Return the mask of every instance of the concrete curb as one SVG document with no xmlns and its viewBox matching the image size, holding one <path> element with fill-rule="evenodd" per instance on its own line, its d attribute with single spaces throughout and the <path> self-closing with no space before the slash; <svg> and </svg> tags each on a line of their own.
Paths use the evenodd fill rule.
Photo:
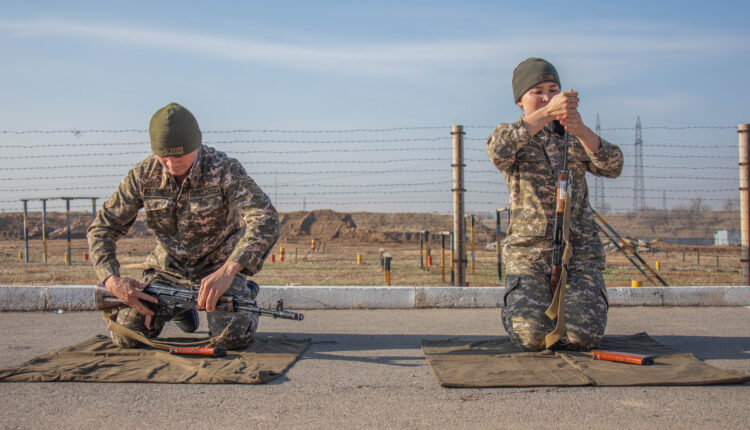
<svg viewBox="0 0 750 430">
<path fill-rule="evenodd" d="M 275 307 L 277 300 L 284 299 L 285 308 L 294 309 L 399 309 L 422 308 L 502 308 L 504 287 L 426 287 L 404 286 L 387 287 L 383 286 L 263 286 L 257 299 L 262 307 Z M 750 286 L 699 286 L 695 287 L 674 287 L 608 288 L 610 306 L 750 306 Z M 48 311 L 60 309 L 67 311 L 95 310 L 93 285 L 21 286 L 0 285 L 0 311 Z"/>
</svg>

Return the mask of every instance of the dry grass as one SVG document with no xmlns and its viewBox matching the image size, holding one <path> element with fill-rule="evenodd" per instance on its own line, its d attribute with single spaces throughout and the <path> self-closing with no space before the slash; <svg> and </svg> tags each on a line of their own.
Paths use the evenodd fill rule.
<svg viewBox="0 0 750 430">
<path fill-rule="evenodd" d="M 380 265 L 379 251 L 382 246 L 392 257 L 392 285 L 441 286 L 450 283 L 450 268 L 446 268 L 444 282 L 441 267 L 440 248 L 432 250 L 433 264 L 429 271 L 420 270 L 419 244 L 376 244 L 324 243 L 317 252 L 310 252 L 310 242 L 278 244 L 273 251 L 277 262 L 266 261 L 264 268 L 254 279 L 264 285 L 385 285 L 384 274 Z M 49 240 L 48 245 L 48 264 L 42 264 L 42 245 L 40 241 L 31 241 L 30 263 L 19 262 L 18 254 L 23 248 L 23 241 L 0 241 L 0 284 L 33 285 L 54 285 L 58 284 L 81 285 L 94 284 L 96 280 L 91 263 L 83 261 L 83 254 L 87 252 L 85 240 L 74 240 L 72 265 L 67 265 L 64 259 L 66 244 L 65 240 Z M 653 267 L 658 260 L 661 266 L 659 273 L 670 285 L 739 285 L 740 277 L 739 248 L 723 249 L 703 246 L 699 260 L 695 249 L 685 253 L 679 250 L 642 254 L 643 258 Z M 142 268 L 141 263 L 154 246 L 150 239 L 124 239 L 117 244 L 123 275 L 139 278 Z M 496 251 L 476 248 L 475 270 L 467 269 L 467 280 L 471 286 L 501 286 L 497 279 Z M 643 281 L 644 286 L 652 285 L 620 253 L 609 254 L 605 277 L 608 286 L 629 286 L 633 279 Z M 279 246 L 285 246 L 285 261 L 279 261 Z M 357 264 L 356 254 L 362 255 L 362 264 Z"/>
</svg>

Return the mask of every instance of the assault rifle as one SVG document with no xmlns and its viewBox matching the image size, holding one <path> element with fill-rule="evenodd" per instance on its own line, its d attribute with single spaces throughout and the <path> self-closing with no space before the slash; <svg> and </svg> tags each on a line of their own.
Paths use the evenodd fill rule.
<svg viewBox="0 0 750 430">
<path fill-rule="evenodd" d="M 245 299 L 230 295 L 224 295 L 218 300 L 216 311 L 233 312 L 244 311 L 274 317 L 302 321 L 305 315 L 299 313 L 283 310 L 283 300 L 278 300 L 276 309 L 265 309 L 257 306 L 257 302 L 253 299 Z M 172 287 L 158 284 L 150 284 L 142 291 L 158 299 L 158 306 L 162 306 L 171 310 L 178 309 L 196 309 L 199 291 Z M 95 292 L 96 305 L 100 309 L 108 309 L 123 306 L 122 302 L 104 287 L 98 286 Z M 258 286 L 253 281 L 248 281 L 248 287 L 257 290 Z M 147 319 L 146 326 L 150 325 Z"/>
<path fill-rule="evenodd" d="M 564 219 L 566 203 L 569 197 L 570 177 L 570 172 L 568 169 L 568 133 L 558 121 L 554 121 L 555 125 L 555 134 L 559 135 L 564 131 L 564 143 L 562 152 L 563 158 L 562 167 L 559 172 L 555 196 L 556 201 L 555 208 L 554 235 L 552 249 L 552 269 L 550 279 L 550 289 L 553 296 L 558 285 L 562 270 L 564 249 L 566 245 L 564 242 Z"/>
</svg>

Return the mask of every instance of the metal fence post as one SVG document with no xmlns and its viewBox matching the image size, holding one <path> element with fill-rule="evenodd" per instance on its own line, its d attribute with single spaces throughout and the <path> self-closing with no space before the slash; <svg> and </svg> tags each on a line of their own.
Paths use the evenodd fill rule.
<svg viewBox="0 0 750 430">
<path fill-rule="evenodd" d="M 43 264 L 47 264 L 48 256 L 47 242 L 46 231 L 46 218 L 47 214 L 46 209 L 46 205 L 47 199 L 42 199 L 42 209 L 43 207 L 42 216 L 42 230 L 43 252 Z"/>
<path fill-rule="evenodd" d="M 28 230 L 28 200 L 23 199 L 23 206 L 24 210 L 23 219 L 23 225 L 24 247 L 24 262 L 29 264 L 29 246 L 28 239 L 29 241 Z"/>
</svg>

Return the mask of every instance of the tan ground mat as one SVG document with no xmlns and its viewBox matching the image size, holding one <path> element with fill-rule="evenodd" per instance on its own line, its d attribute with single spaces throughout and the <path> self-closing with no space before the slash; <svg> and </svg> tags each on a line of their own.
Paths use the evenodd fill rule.
<svg viewBox="0 0 750 430">
<path fill-rule="evenodd" d="M 230 351 L 223 357 L 177 356 L 165 351 L 150 348 L 122 349 L 114 346 L 108 337 L 99 335 L 80 343 L 33 359 L 16 367 L 0 369 L 0 381 L 17 382 L 42 382 L 65 381 L 98 382 L 143 382 L 166 383 L 221 384 L 233 383 L 244 384 L 262 384 L 277 378 L 287 370 L 309 346 L 311 339 L 294 339 L 283 337 L 256 337 L 247 348 L 241 351 Z"/>
<path fill-rule="evenodd" d="M 579 386 L 702 385 L 742 383 L 750 380 L 750 375 L 735 371 L 722 370 L 708 365 L 695 358 L 692 354 L 683 353 L 655 341 L 645 333 L 631 336 L 606 336 L 598 349 L 652 355 L 656 356 L 653 365 L 637 365 L 595 360 L 583 352 L 563 351 L 523 352 L 506 337 L 475 341 L 455 339 L 435 340 L 422 340 L 422 349 L 439 384 L 444 387 L 518 387 L 541 386 Z"/>
</svg>

